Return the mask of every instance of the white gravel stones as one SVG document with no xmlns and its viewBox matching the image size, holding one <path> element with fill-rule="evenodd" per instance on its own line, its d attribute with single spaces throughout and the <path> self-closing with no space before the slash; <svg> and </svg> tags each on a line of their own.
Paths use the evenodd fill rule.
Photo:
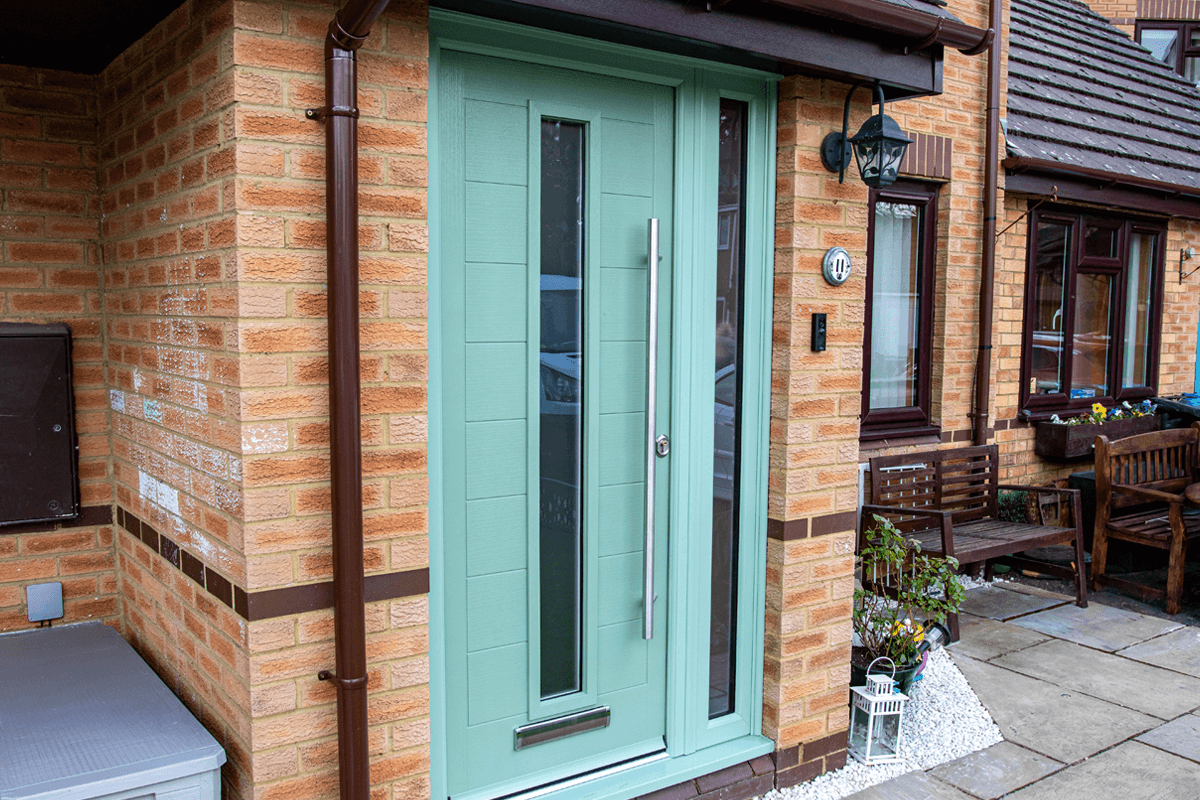
<svg viewBox="0 0 1200 800">
<path fill-rule="evenodd" d="M 914 685 L 904 718 L 904 763 L 868 767 L 850 758 L 845 767 L 803 784 L 767 793 L 762 800 L 836 800 L 911 771 L 929 769 L 1002 741 L 1000 731 L 944 649 L 932 654 L 921 680 Z"/>
<path fill-rule="evenodd" d="M 964 589 L 968 591 L 973 589 L 991 585 L 993 582 L 997 583 L 1012 582 L 1011 578 L 1001 575 L 996 575 L 992 581 L 987 581 L 982 578 L 976 578 L 970 575 L 960 575 L 959 577 Z"/>
</svg>

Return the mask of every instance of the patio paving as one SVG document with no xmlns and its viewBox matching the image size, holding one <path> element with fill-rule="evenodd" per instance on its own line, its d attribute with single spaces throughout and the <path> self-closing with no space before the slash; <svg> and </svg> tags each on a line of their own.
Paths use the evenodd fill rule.
<svg viewBox="0 0 1200 800">
<path fill-rule="evenodd" d="M 1200 677 L 1200 628 L 1187 627 L 1121 650 L 1117 653 L 1124 657 L 1160 666 L 1193 676 Z"/>
<path fill-rule="evenodd" d="M 1126 742 L 1120 746 L 1033 784 L 1009 796 L 1009 800 L 1063 800 L 1067 798 L 1086 798 L 1090 800 L 1162 800 L 1166 798 L 1194 798 L 1200 783 L 1200 764 L 1176 756 L 1137 742 Z"/>
<path fill-rule="evenodd" d="M 1014 620 L 1013 624 L 1089 647 L 1112 652 L 1181 628 L 1180 624 L 1092 602 L 1088 608 L 1080 608 L 1073 604 L 1060 606 Z"/>
<path fill-rule="evenodd" d="M 968 593 L 961 610 L 965 613 L 994 620 L 1008 620 L 1038 611 L 1062 605 L 1066 600 L 1007 590 L 993 586 L 983 586 Z"/>
<path fill-rule="evenodd" d="M 1043 778 L 1062 768 L 1063 764 L 1012 743 L 1005 741 L 931 770 L 931 775 L 960 789 L 982 800 L 993 800 Z"/>
<path fill-rule="evenodd" d="M 961 620 L 962 640 L 949 647 L 950 654 L 998 725 L 1006 741 L 935 768 L 902 776 L 850 796 L 854 800 L 956 799 L 1063 800 L 1141 800 L 1200 797 L 1200 628 L 1182 626 L 1181 622 L 1092 602 L 1087 610 L 1074 606 L 1072 597 L 1000 583 L 970 591 Z"/>
<path fill-rule="evenodd" d="M 980 617 L 963 614 L 960 617 L 960 641 L 953 646 L 954 653 L 983 661 L 1016 651 L 1044 642 L 1050 641 L 1050 637 L 1030 630 Z"/>
<path fill-rule="evenodd" d="M 1051 640 L 994 660 L 996 665 L 1116 704 L 1164 719 L 1171 719 L 1188 712 L 1200 705 L 1200 679 L 1088 648 L 1070 642 Z"/>
<path fill-rule="evenodd" d="M 1137 740 L 1191 760 L 1200 762 L 1200 717 L 1194 714 L 1181 717 L 1167 724 L 1139 736 Z"/>
<path fill-rule="evenodd" d="M 987 707 L 1005 739 L 1029 748 L 1064 763 L 1071 763 L 1092 755 L 1157 726 L 1162 720 L 1085 695 L 1049 682 L 1033 678 L 987 663 L 956 656 L 955 661 L 982 703 Z"/>
</svg>

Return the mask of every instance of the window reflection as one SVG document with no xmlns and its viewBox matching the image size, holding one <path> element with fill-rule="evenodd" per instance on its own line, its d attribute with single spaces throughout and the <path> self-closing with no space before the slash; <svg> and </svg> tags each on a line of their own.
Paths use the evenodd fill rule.
<svg viewBox="0 0 1200 800">
<path fill-rule="evenodd" d="M 1157 262 L 1156 246 L 1158 237 L 1138 232 L 1131 237 L 1129 261 L 1126 279 L 1126 293 L 1124 357 L 1122 387 L 1150 386 L 1150 350 L 1153 332 L 1151 315 L 1152 289 L 1155 283 L 1154 266 Z"/>
<path fill-rule="evenodd" d="M 880 202 L 875 203 L 872 268 L 873 286 L 871 330 L 880 333 L 871 339 L 869 402 L 872 409 L 912 407 L 917 404 L 920 334 L 920 248 L 922 241 L 920 210 L 915 204 Z"/>
<path fill-rule="evenodd" d="M 1107 274 L 1078 274 L 1076 282 L 1076 295 L 1072 361 L 1071 398 L 1101 397 L 1107 394 L 1110 335 L 1110 321 L 1112 276 Z"/>
<path fill-rule="evenodd" d="M 539 549 L 541 697 L 547 698 L 581 690 L 581 545 L 582 383 L 584 179 L 584 125 L 543 119 L 541 134 L 540 331 L 540 508 Z"/>
<path fill-rule="evenodd" d="M 1064 339 L 1067 263 L 1067 246 L 1070 227 L 1062 224 L 1040 223 L 1038 227 L 1034 286 L 1035 298 L 1031 370 L 1034 394 L 1053 394 L 1062 392 L 1064 360 Z"/>
<path fill-rule="evenodd" d="M 1140 33 L 1140 43 L 1150 51 L 1153 57 L 1168 64 L 1174 68 L 1177 60 L 1179 43 L 1179 31 L 1172 29 L 1143 29 Z"/>
<path fill-rule="evenodd" d="M 714 470 L 713 495 L 709 718 L 732 712 L 735 668 L 738 475 L 740 463 L 740 388 L 743 266 L 744 256 L 743 242 L 746 104 L 729 100 L 720 101 L 717 230 L 716 341 L 714 424 Z"/>
</svg>

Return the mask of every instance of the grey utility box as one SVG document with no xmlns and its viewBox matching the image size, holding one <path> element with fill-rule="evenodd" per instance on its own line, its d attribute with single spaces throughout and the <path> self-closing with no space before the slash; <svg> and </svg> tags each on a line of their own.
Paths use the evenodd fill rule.
<svg viewBox="0 0 1200 800">
<path fill-rule="evenodd" d="M 220 767 L 226 759 L 223 749 L 114 629 L 100 623 L 88 623 L 0 635 L 0 662 L 7 678 L 0 682 L 0 800 L 78 800 L 138 798 L 142 800 L 220 800 Z"/>
</svg>

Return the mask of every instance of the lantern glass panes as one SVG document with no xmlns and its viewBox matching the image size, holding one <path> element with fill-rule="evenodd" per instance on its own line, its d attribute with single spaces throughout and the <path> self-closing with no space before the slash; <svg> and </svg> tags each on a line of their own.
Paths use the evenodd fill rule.
<svg viewBox="0 0 1200 800">
<path fill-rule="evenodd" d="M 912 143 L 891 117 L 881 113 L 870 117 L 863 125 L 859 132 L 849 139 L 853 147 L 863 182 L 874 188 L 884 188 L 895 182 L 908 145 Z"/>
<path fill-rule="evenodd" d="M 868 765 L 895 763 L 901 761 L 902 731 L 902 717 L 907 695 L 893 691 L 894 681 L 888 676 L 868 674 L 866 687 L 851 687 L 852 698 L 849 752 L 857 760 Z"/>
</svg>

